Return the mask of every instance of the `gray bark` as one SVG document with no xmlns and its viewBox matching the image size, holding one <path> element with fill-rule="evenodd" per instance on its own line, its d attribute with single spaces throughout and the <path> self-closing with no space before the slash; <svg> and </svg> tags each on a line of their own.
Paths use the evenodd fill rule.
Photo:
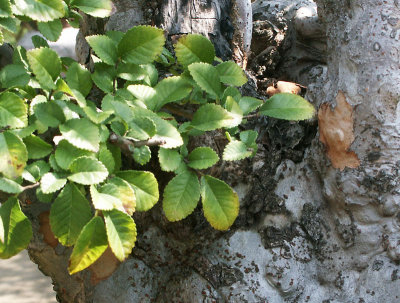
<svg viewBox="0 0 400 303">
<path fill-rule="evenodd" d="M 259 88 L 274 80 L 265 77 L 296 81 L 308 86 L 307 97 L 319 109 L 319 132 L 315 121 L 291 123 L 262 118 L 246 126 L 260 131 L 259 152 L 254 159 L 228 164 L 212 172 L 234 186 L 241 199 L 240 216 L 230 232 L 220 233 L 211 229 L 199 210 L 181 223 L 167 223 L 159 205 L 146 214 L 134 214 L 138 227 L 138 242 L 129 259 L 120 265 L 110 277 L 93 286 L 93 274 L 88 271 L 69 277 L 66 273 L 66 264 L 70 251 L 58 246 L 54 249 L 43 241 L 37 230 L 29 250 L 32 257 L 42 270 L 54 279 L 61 302 L 274 302 L 399 302 L 400 290 L 398 286 L 400 253 L 399 227 L 400 181 L 399 176 L 400 162 L 399 50 L 400 6 L 397 1 L 358 0 L 318 1 L 318 20 L 311 1 L 254 1 L 253 6 L 255 25 L 249 67 Z M 231 9 L 230 1 L 196 1 L 171 0 L 162 2 L 116 1 L 117 10 L 106 24 L 93 24 L 89 20 L 81 35 L 106 29 L 126 29 L 138 23 L 162 25 L 170 37 L 189 32 L 201 32 L 214 40 L 220 56 L 229 57 L 231 41 L 235 36 L 235 20 L 226 25 Z M 81 61 L 87 62 L 88 54 L 81 39 L 78 48 Z M 203 138 L 218 149 L 218 138 Z M 245 29 L 239 36 L 247 38 Z M 42 209 L 31 215 L 35 219 Z M 331 114 L 330 104 L 337 114 Z M 256 94 L 250 86 L 247 91 Z"/>
</svg>

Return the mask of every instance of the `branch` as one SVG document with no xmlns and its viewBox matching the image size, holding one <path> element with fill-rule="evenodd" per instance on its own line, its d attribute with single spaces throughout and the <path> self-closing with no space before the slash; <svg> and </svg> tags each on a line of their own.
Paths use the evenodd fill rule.
<svg viewBox="0 0 400 303">
<path fill-rule="evenodd" d="M 151 138 L 147 140 L 139 141 L 134 141 L 124 138 L 120 136 L 115 133 L 111 133 L 110 137 L 109 138 L 109 142 L 119 147 L 123 153 L 127 155 L 131 155 L 135 147 L 149 146 L 161 146 L 167 143 L 164 139 L 153 139 Z"/>
</svg>

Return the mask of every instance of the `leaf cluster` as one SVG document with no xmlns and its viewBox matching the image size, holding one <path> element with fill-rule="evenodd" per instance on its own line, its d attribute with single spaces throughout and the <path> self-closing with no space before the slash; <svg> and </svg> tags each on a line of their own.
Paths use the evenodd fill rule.
<svg viewBox="0 0 400 303">
<path fill-rule="evenodd" d="M 136 26 L 125 33 L 114 31 L 85 37 L 92 50 L 93 72 L 71 59 L 61 58 L 42 40 L 33 51 L 19 47 L 15 50 L 12 64 L 6 66 L 0 72 L 0 190 L 11 196 L 0 208 L 0 258 L 8 258 L 26 247 L 32 235 L 30 222 L 21 210 L 18 197 L 25 189 L 37 186 L 36 195 L 41 203 L 51 203 L 50 218 L 51 231 L 63 246 L 73 246 L 69 269 L 71 274 L 81 271 L 97 260 L 109 246 L 120 262 L 128 257 L 136 242 L 136 227 L 132 215 L 135 211 L 148 211 L 160 200 L 158 181 L 153 173 L 140 168 L 151 160 L 152 150 L 157 151 L 160 169 L 175 174 L 163 191 L 162 204 L 165 215 L 169 221 L 179 221 L 192 214 L 201 199 L 204 216 L 216 230 L 229 230 L 239 213 L 239 199 L 234 190 L 224 182 L 208 174 L 209 169 L 221 160 L 218 154 L 206 145 L 189 150 L 190 142 L 207 132 L 216 130 L 227 134 L 228 142 L 222 156 L 223 161 L 234 161 L 254 156 L 257 150 L 257 132 L 252 130 L 242 131 L 241 125 L 246 123 L 249 114 L 258 110 L 258 114 L 283 119 L 298 120 L 311 118 L 315 110 L 307 101 L 298 96 L 287 94 L 276 95 L 266 101 L 241 95 L 238 88 L 247 82 L 246 74 L 234 61 L 222 62 L 216 58 L 214 47 L 208 39 L 200 35 L 184 35 L 175 45 L 175 56 L 164 47 L 165 40 L 163 30 L 148 26 Z M 0 17 L 13 19 L 13 15 L 21 15 L 40 22 L 39 29 L 48 40 L 57 39 L 59 30 L 59 18 L 78 18 L 74 8 L 101 18 L 110 13 L 110 1 L 0 0 Z M 134 159 L 136 170 L 122 166 L 122 158 Z M 93 100 L 90 93 L 94 88 L 103 92 L 103 100 Z"/>
</svg>

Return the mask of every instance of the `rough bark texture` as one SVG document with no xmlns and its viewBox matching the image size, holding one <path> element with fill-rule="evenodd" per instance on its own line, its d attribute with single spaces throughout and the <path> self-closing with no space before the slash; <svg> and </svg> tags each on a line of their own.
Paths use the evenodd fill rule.
<svg viewBox="0 0 400 303">
<path fill-rule="evenodd" d="M 399 302 L 400 256 L 400 198 L 399 187 L 400 154 L 399 58 L 399 24 L 400 6 L 397 1 L 356 0 L 318 1 L 319 18 L 325 21 L 326 37 L 312 1 L 282 1 L 253 1 L 254 23 L 251 69 L 255 75 L 255 82 L 262 86 L 274 79 L 298 81 L 308 87 L 307 97 L 318 107 L 323 103 L 338 107 L 333 114 L 326 104 L 319 116 L 321 129 L 330 140 L 346 146 L 344 154 L 353 152 L 361 164 L 345 168 L 330 161 L 324 145 L 320 142 L 315 121 L 291 123 L 268 119 L 260 119 L 245 126 L 260 131 L 259 152 L 254 159 L 228 164 L 211 172 L 234 186 L 241 199 L 241 213 L 231 232 L 221 233 L 211 229 L 199 210 L 182 222 L 172 224 L 166 222 L 159 205 L 146 214 L 134 214 L 138 227 L 138 242 L 130 258 L 119 266 L 112 276 L 92 286 L 89 270 L 71 277 L 65 275 L 67 259 L 70 251 L 58 246 L 54 249 L 42 241 L 38 231 L 30 247 L 31 256 L 43 271 L 53 277 L 61 302 L 251 302 Z M 201 32 L 213 39 L 221 56 L 231 56 L 228 48 L 235 26 L 229 26 L 230 1 L 167 1 L 116 1 L 116 12 L 103 27 L 107 29 L 126 29 L 137 23 L 162 24 L 170 37 L 190 32 Z M 223 142 L 216 136 L 203 138 L 217 150 Z M 82 61 L 86 62 L 89 54 L 78 44 Z M 354 126 L 354 132 L 341 129 L 341 122 Z M 255 94 L 254 86 L 246 86 L 245 91 Z M 291 74 L 287 72 L 296 64 L 302 65 Z M 100 31 L 93 23 L 87 22 L 93 30 Z M 38 210 L 31 217 L 37 218 Z"/>
</svg>

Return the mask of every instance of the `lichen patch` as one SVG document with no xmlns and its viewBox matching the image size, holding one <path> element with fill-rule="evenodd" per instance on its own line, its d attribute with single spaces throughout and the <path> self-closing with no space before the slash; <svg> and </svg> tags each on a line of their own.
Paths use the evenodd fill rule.
<svg viewBox="0 0 400 303">
<path fill-rule="evenodd" d="M 319 110 L 318 117 L 319 123 L 320 141 L 326 146 L 327 156 L 331 160 L 333 167 L 342 170 L 346 167 L 352 168 L 356 168 L 360 165 L 360 161 L 356 153 L 349 150 L 351 145 L 354 140 L 353 125 L 353 110 L 350 104 L 347 103 L 346 98 L 343 92 L 340 90 L 336 98 L 337 104 L 333 111 L 328 103 L 322 104 Z"/>
</svg>

